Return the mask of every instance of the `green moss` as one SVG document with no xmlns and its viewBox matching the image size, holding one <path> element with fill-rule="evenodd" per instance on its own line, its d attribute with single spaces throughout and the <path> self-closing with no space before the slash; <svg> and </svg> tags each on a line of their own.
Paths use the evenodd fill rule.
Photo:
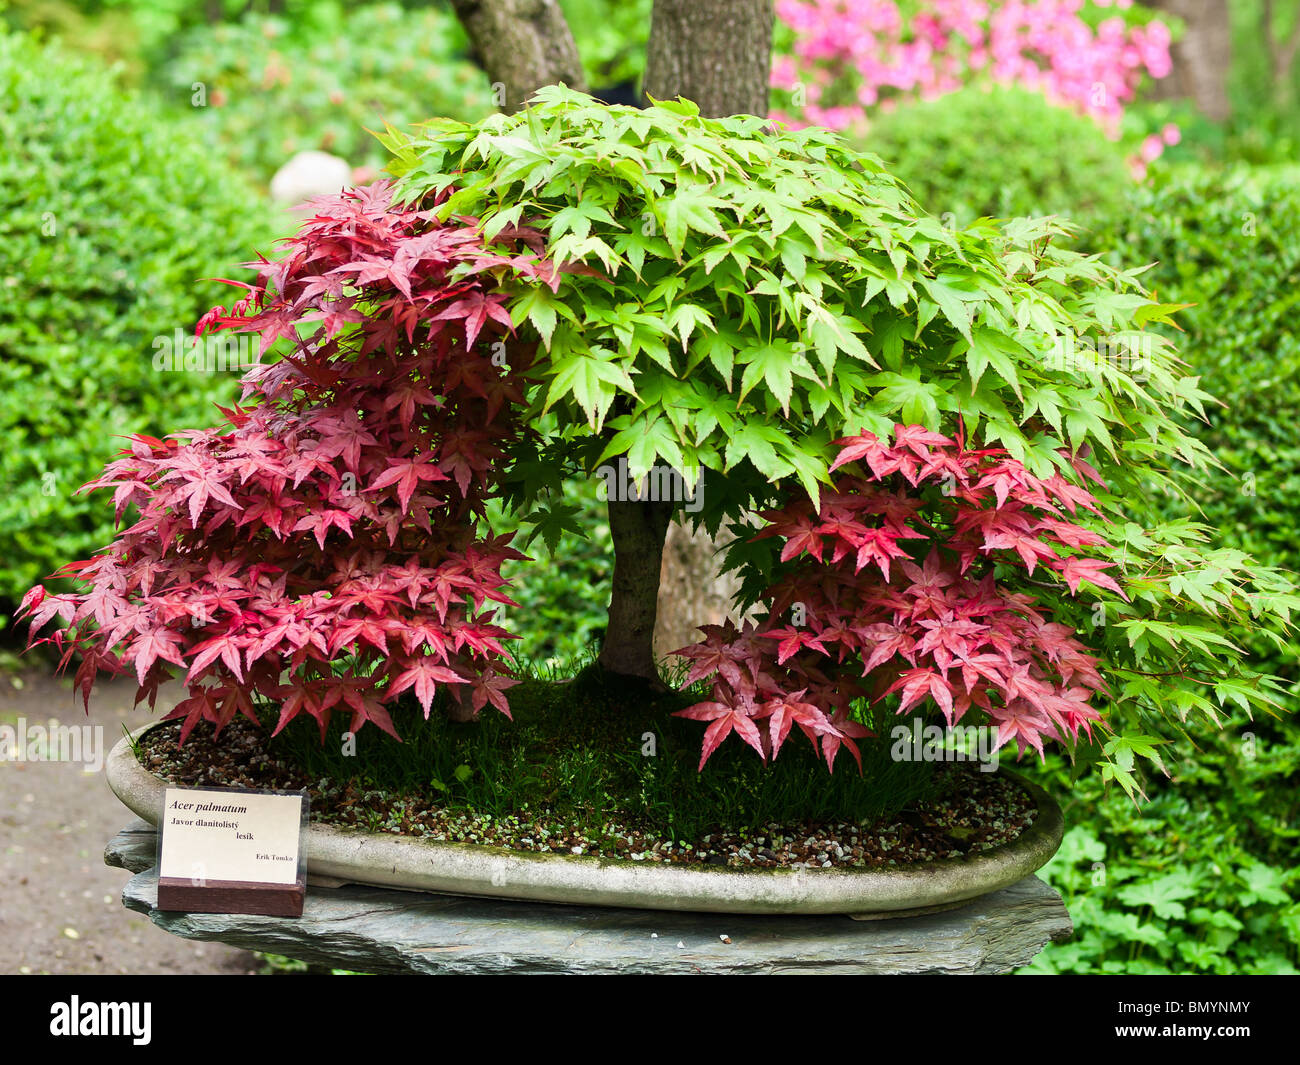
<svg viewBox="0 0 1300 1065">
<path fill-rule="evenodd" d="M 700 698 L 698 693 L 653 694 L 589 667 L 570 681 L 526 680 L 510 692 L 513 722 L 488 707 L 473 724 L 451 723 L 436 703 L 428 722 L 414 703 L 399 703 L 392 716 L 404 743 L 371 728 L 360 730 L 354 756 L 343 755 L 342 721 L 332 728 L 323 745 L 312 721 L 295 721 L 270 744 L 268 752 L 302 767 L 313 776 L 399 794 L 441 792 L 447 807 L 500 818 L 526 810 L 552 812 L 597 842 L 611 818 L 671 838 L 690 840 L 720 829 L 743 830 L 777 822 L 875 821 L 934 793 L 933 765 L 892 761 L 887 737 L 862 742 L 863 774 L 845 757 L 830 776 L 802 735 L 793 735 L 776 760 L 765 764 L 740 743 L 725 743 L 699 773 L 701 723 L 671 716 Z"/>
</svg>

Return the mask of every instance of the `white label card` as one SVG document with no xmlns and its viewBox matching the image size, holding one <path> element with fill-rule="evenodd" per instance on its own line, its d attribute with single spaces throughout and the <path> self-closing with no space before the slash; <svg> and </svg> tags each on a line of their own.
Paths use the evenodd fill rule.
<svg viewBox="0 0 1300 1065">
<path fill-rule="evenodd" d="M 165 801 L 160 862 L 160 877 L 190 880 L 197 885 L 210 881 L 238 881 L 289 885 L 297 880 L 303 807 L 303 795 L 167 787 Z"/>
</svg>

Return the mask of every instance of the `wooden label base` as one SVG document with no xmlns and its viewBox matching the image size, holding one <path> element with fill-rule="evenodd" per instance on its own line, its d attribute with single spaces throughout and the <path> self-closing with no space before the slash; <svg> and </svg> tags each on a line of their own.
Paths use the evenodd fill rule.
<svg viewBox="0 0 1300 1065">
<path fill-rule="evenodd" d="M 199 913 L 251 914 L 284 917 L 302 917 L 306 882 L 302 878 L 291 884 L 271 884 L 236 881 L 206 881 L 200 886 L 187 878 L 158 878 L 158 910 Z"/>
</svg>

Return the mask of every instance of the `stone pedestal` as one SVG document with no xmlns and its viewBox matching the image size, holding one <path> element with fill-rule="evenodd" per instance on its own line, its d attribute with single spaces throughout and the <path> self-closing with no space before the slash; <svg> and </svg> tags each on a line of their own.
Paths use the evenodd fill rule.
<svg viewBox="0 0 1300 1065">
<path fill-rule="evenodd" d="M 713 973 L 1002 974 L 1029 963 L 1048 942 L 1069 939 L 1073 927 L 1058 893 L 1034 876 L 945 913 L 861 922 L 845 916 L 760 916 L 688 913 L 526 903 L 352 886 L 325 887 L 309 884 L 302 918 L 164 912 L 157 910 L 156 829 L 136 820 L 109 842 L 104 861 L 136 873 L 123 891 L 123 903 L 166 931 L 188 939 L 208 940 L 360 972 L 409 974 L 490 973 L 615 974 Z"/>
</svg>

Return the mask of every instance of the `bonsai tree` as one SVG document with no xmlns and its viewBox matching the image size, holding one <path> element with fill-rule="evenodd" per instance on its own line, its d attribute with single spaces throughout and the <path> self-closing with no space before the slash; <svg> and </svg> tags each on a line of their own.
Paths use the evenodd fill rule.
<svg viewBox="0 0 1300 1065">
<path fill-rule="evenodd" d="M 716 626 L 680 654 L 711 692 L 681 713 L 706 722 L 701 764 L 730 733 L 772 759 L 796 725 L 834 766 L 882 710 L 995 723 L 1001 743 L 1086 745 L 1108 775 L 1135 790 L 1134 754 L 1158 761 L 1159 732 L 1230 702 L 1268 709 L 1277 681 L 1252 673 L 1221 628 L 1247 616 L 1279 635 L 1297 599 L 1284 575 L 1203 543 L 1208 531 L 1190 519 L 1157 524 L 1146 501 L 1214 461 L 1175 419 L 1208 401 L 1163 338 L 1144 329 L 1177 310 L 1148 298 L 1135 276 L 1055 245 L 1065 230 L 1052 219 L 952 231 L 924 213 L 874 156 L 857 154 L 825 130 L 778 131 L 756 117 L 705 119 L 685 100 L 633 111 L 549 87 L 524 112 L 385 135 L 395 180 L 326 200 L 229 313 L 217 307 L 199 326 L 255 332 L 284 358 L 250 373 L 227 426 L 162 440 L 138 437 L 97 483 L 142 514 L 102 556 L 68 567 L 91 586 L 80 596 L 27 596 L 34 629 L 59 616 L 54 642 L 84 657 L 77 678 L 87 694 L 97 673 L 130 670 L 151 702 L 171 665 L 185 670 L 190 695 L 169 716 L 223 725 L 264 698 L 280 705 L 280 727 L 305 710 L 325 728 L 334 709 L 392 730 L 386 707 L 410 691 L 428 714 L 440 689 L 454 715 L 509 709 L 510 659 L 487 602 L 509 603 L 500 565 L 518 553 L 485 522 L 485 500 L 495 497 L 546 536 L 566 526 L 565 478 L 622 482 L 608 503 L 617 556 L 600 668 L 660 687 L 651 641 L 664 531 L 675 511 L 732 536 L 727 565 L 741 573 L 743 625 Z"/>
</svg>

